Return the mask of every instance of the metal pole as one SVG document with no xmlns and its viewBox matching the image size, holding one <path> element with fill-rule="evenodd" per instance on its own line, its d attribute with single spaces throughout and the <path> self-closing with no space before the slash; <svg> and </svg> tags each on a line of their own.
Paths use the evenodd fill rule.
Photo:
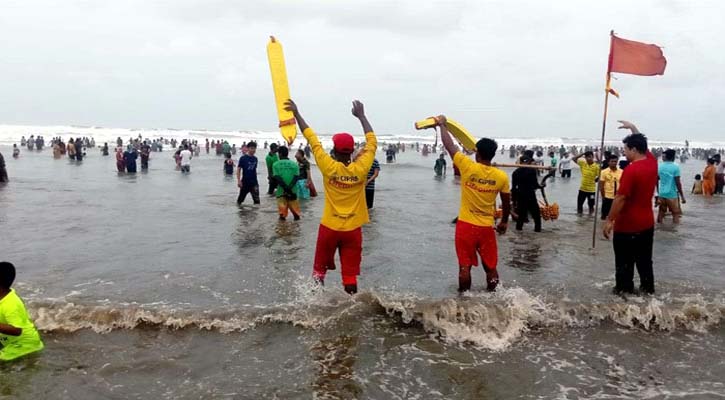
<svg viewBox="0 0 725 400">
<path fill-rule="evenodd" d="M 605 96 L 604 108 L 602 126 L 601 139 L 599 151 L 600 157 L 600 163 L 603 155 L 603 149 L 605 140 L 606 124 L 608 109 L 608 103 L 609 91 L 611 76 L 610 72 L 612 63 L 612 47 L 614 35 L 613 30 L 610 33 L 610 49 L 606 79 Z M 597 219 L 599 204 L 600 192 L 599 187 L 600 181 L 596 187 L 595 202 L 595 208 L 593 229 L 592 236 L 592 249 L 596 248 L 596 241 Z"/>
</svg>

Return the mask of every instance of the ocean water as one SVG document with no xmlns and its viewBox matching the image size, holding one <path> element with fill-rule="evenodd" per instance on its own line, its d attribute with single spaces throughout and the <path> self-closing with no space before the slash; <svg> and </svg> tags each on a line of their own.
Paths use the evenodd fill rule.
<svg viewBox="0 0 725 400">
<path fill-rule="evenodd" d="M 365 226 L 360 294 L 350 297 L 343 292 L 338 271 L 331 271 L 323 290 L 311 285 L 311 268 L 323 197 L 304 202 L 302 221 L 277 222 L 274 200 L 262 195 L 262 205 L 237 207 L 235 182 L 223 176 L 221 157 L 203 154 L 193 161 L 190 175 L 175 172 L 171 152 L 153 153 L 149 172 L 130 175 L 115 173 L 115 160 L 92 149 L 81 163 L 53 159 L 50 151 L 23 152 L 17 161 L 3 145 L 11 182 L 0 187 L 0 258 L 14 262 L 19 271 L 15 288 L 25 301 L 47 345 L 42 353 L 0 367 L 0 398 L 5 399 L 213 399 L 217 398 L 340 399 L 720 399 L 725 398 L 725 269 L 721 230 L 725 215 L 725 200 L 688 196 L 681 225 L 675 226 L 669 221 L 656 229 L 654 258 L 657 295 L 649 297 L 611 295 L 614 271 L 611 243 L 601 239 L 591 248 L 592 219 L 573 213 L 580 175 L 548 182 L 547 197 L 561 206 L 560 220 L 544 223 L 544 233 L 534 233 L 532 224 L 498 237 L 501 286 L 496 293 L 485 293 L 483 272 L 476 268 L 472 293 L 458 295 L 453 219 L 457 213 L 460 189 L 449 168 L 447 178 L 433 177 L 433 159 L 407 150 L 395 164 L 382 164 L 371 223 Z M 699 160 L 682 164 L 685 189 L 704 167 Z M 322 193 L 321 177 L 313 166 L 313 178 Z M 494 161 L 511 161 L 506 154 Z"/>
<path fill-rule="evenodd" d="M 220 131 L 201 129 L 184 129 L 164 128 L 146 129 L 114 128 L 94 126 L 41 126 L 0 124 L 0 145 L 11 145 L 19 142 L 24 135 L 27 139 L 31 135 L 44 136 L 47 144 L 52 137 L 61 136 L 66 141 L 71 137 L 93 137 L 98 145 L 108 142 L 111 147 L 119 136 L 125 141 L 131 138 L 143 137 L 153 139 L 162 137 L 168 139 L 174 138 L 178 141 L 185 139 L 198 140 L 200 144 L 207 140 L 226 140 L 239 146 L 245 141 L 254 140 L 259 143 L 280 141 L 279 131 Z M 595 137 L 587 138 L 576 138 L 539 135 L 535 137 L 514 137 L 496 138 L 499 144 L 504 146 L 537 144 L 543 146 L 599 146 L 601 140 Z M 435 133 L 431 129 L 419 131 L 413 129 L 411 123 L 411 130 L 407 132 L 377 132 L 380 142 L 395 143 L 399 142 L 412 143 L 416 142 L 432 144 L 436 141 Z M 685 138 L 678 141 L 660 139 L 650 134 L 649 141 L 651 147 L 674 148 L 685 147 Z M 725 141 L 697 140 L 689 140 L 691 148 L 725 148 Z M 621 146 L 621 131 L 608 134 L 605 142 L 606 146 Z M 331 137 L 335 132 L 317 132 L 324 145 L 331 145 Z M 300 134 L 295 145 L 304 140 Z M 471 134 L 477 135 L 472 129 Z"/>
</svg>

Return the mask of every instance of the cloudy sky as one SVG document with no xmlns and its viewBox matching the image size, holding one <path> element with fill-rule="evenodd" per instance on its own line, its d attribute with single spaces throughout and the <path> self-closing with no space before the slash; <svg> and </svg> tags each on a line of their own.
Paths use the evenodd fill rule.
<svg viewBox="0 0 725 400">
<path fill-rule="evenodd" d="M 722 140 L 721 127 L 725 125 L 725 54 L 722 43 L 725 3 L 716 1 L 453 1 L 242 1 L 222 0 L 26 1 L 3 0 L 0 15 L 0 124 L 70 124 L 138 128 L 186 128 L 275 130 L 277 122 L 266 57 L 267 36 L 274 33 L 284 45 L 292 95 L 311 124 L 324 132 L 358 129 L 349 112 L 351 98 L 363 99 L 375 130 L 385 133 L 408 133 L 415 120 L 442 112 L 457 120 L 478 136 L 516 137 L 527 136 L 599 137 L 610 28 L 624 38 L 662 45 L 669 64 L 663 77 L 618 76 L 613 85 L 623 96 L 610 102 L 610 133 L 615 136 L 614 119 L 631 119 L 653 138 Z"/>
</svg>

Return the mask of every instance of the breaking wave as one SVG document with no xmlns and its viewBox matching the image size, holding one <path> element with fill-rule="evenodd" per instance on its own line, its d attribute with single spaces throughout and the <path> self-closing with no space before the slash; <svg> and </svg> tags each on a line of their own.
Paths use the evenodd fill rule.
<svg viewBox="0 0 725 400">
<path fill-rule="evenodd" d="M 285 324 L 313 330 L 344 323 L 351 318 L 355 320 L 384 316 L 390 321 L 383 329 L 395 329 L 398 324 L 421 327 L 425 332 L 445 342 L 467 344 L 491 350 L 505 350 L 526 335 L 547 330 L 551 331 L 576 328 L 593 328 L 606 323 L 633 330 L 658 331 L 670 332 L 680 330 L 701 333 L 720 325 L 725 317 L 725 302 L 723 298 L 707 299 L 699 295 L 674 299 L 664 297 L 631 299 L 625 302 L 618 298 L 609 302 L 579 303 L 560 299 L 549 301 L 518 288 L 510 288 L 491 294 L 487 293 L 447 299 L 423 299 L 412 296 L 393 295 L 374 292 L 364 292 L 353 298 L 329 291 L 320 292 L 313 298 L 281 305 L 209 311 L 181 310 L 170 308 L 156 308 L 130 304 L 101 306 L 77 304 L 65 301 L 35 301 L 27 303 L 39 329 L 46 332 L 71 332 L 88 329 L 101 333 L 124 329 L 148 328 L 178 330 L 190 329 L 214 331 L 222 333 L 243 332 L 257 327 L 275 324 Z"/>
</svg>

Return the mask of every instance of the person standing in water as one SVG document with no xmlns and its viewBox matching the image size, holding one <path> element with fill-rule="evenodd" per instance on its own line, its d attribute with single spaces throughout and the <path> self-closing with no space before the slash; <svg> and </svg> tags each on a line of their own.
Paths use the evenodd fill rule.
<svg viewBox="0 0 725 400">
<path fill-rule="evenodd" d="M 285 146 L 280 146 L 278 149 L 279 160 L 273 164 L 273 178 L 277 184 L 276 194 L 279 215 L 279 219 L 284 221 L 290 212 L 292 213 L 295 221 L 300 220 L 300 207 L 297 195 L 297 182 L 299 179 L 299 167 L 296 162 L 289 160 L 289 149 Z"/>
<path fill-rule="evenodd" d="M 716 166 L 715 168 L 716 161 L 712 158 L 708 158 L 706 162 L 706 167 L 703 172 L 702 176 L 703 184 L 703 195 L 706 197 L 712 197 L 715 191 L 716 184 L 716 180 L 715 176 L 716 172 Z"/>
<path fill-rule="evenodd" d="M 725 161 L 721 161 L 718 154 L 715 156 L 718 158 L 713 157 L 716 162 L 716 170 L 715 174 L 716 184 L 714 194 L 723 194 L 723 189 L 725 186 Z"/>
<path fill-rule="evenodd" d="M 247 154 L 242 155 L 239 159 L 236 172 L 237 184 L 240 190 L 237 200 L 238 205 L 242 204 L 248 194 L 252 194 L 253 204 L 260 204 L 259 191 L 259 187 L 257 177 L 257 169 L 258 161 L 255 155 L 257 147 L 256 142 L 250 141 L 247 145 Z"/>
<path fill-rule="evenodd" d="M 632 133 L 623 139 L 625 155 L 630 163 L 623 171 L 621 179 L 621 186 L 617 192 L 609 214 L 603 227 L 603 235 L 608 238 L 613 234 L 612 241 L 615 257 L 615 293 L 634 293 L 633 277 L 635 264 L 640 278 L 640 291 L 652 295 L 655 291 L 652 256 L 655 220 L 652 205 L 652 200 L 658 180 L 658 162 L 648 149 L 646 136 L 640 133 L 636 126 L 630 122 L 620 120 L 620 129 L 629 129 Z"/>
<path fill-rule="evenodd" d="M 297 192 L 300 199 L 310 199 L 309 179 L 311 179 L 310 167 L 310 163 L 306 158 L 303 150 L 301 149 L 296 152 L 295 157 L 298 164 L 299 170 L 299 178 L 297 182 L 298 188 Z"/>
<path fill-rule="evenodd" d="M 146 141 L 144 141 L 140 148 L 141 168 L 144 171 L 148 170 L 149 166 L 150 151 L 150 147 Z"/>
<path fill-rule="evenodd" d="M 273 170 L 273 164 L 280 159 L 277 154 L 278 145 L 276 143 L 272 143 L 269 147 L 269 152 L 265 159 L 267 170 L 267 176 L 269 185 L 267 194 L 270 195 L 274 194 L 276 189 L 276 181 L 272 180 Z"/>
<path fill-rule="evenodd" d="M 571 178 L 571 157 L 570 157 L 568 152 L 564 152 L 559 162 L 559 168 L 560 176 L 563 178 Z"/>
<path fill-rule="evenodd" d="M 75 148 L 75 157 L 77 161 L 82 161 L 83 157 L 84 157 L 83 144 L 81 140 L 81 138 L 76 138 L 76 141 L 74 142 Z"/>
<path fill-rule="evenodd" d="M 115 155 L 116 155 L 116 164 L 118 172 L 125 172 L 125 163 L 123 151 L 121 147 L 117 147 Z"/>
<path fill-rule="evenodd" d="M 13 144 L 13 150 L 12 157 L 16 159 L 19 158 L 20 153 L 20 149 L 18 148 L 17 144 Z"/>
<path fill-rule="evenodd" d="M 104 145 L 101 150 L 102 156 L 108 156 L 109 154 L 109 148 L 107 142 L 105 142 Z"/>
<path fill-rule="evenodd" d="M 0 154 L 0 183 L 4 183 L 9 181 L 8 175 L 4 158 L 1 152 Z"/>
<path fill-rule="evenodd" d="M 586 200 L 588 206 L 588 213 L 590 217 L 594 214 L 594 210 L 596 191 L 596 180 L 599 176 L 600 172 L 600 165 L 594 161 L 594 155 L 592 151 L 586 151 L 585 153 L 575 156 L 572 160 L 580 167 L 581 173 L 581 180 L 580 187 L 577 198 L 577 213 L 580 217 L 583 213 L 583 205 Z M 584 160 L 579 159 L 584 155 Z"/>
<path fill-rule="evenodd" d="M 379 175 L 380 169 L 380 165 L 377 159 L 374 159 L 369 171 L 368 171 L 365 189 L 366 204 L 368 209 L 372 209 L 374 205 L 375 185 L 376 180 Z"/>
<path fill-rule="evenodd" d="M 76 138 L 76 141 L 72 143 L 75 147 L 76 153 L 76 161 L 83 161 L 83 156 L 85 155 L 83 152 L 83 143 L 80 138 Z"/>
<path fill-rule="evenodd" d="M 459 267 L 459 292 L 469 291 L 471 287 L 471 268 L 478 265 L 479 255 L 486 275 L 487 290 L 494 291 L 500 281 L 497 270 L 498 253 L 497 249 L 496 232 L 503 235 L 507 230 L 511 199 L 508 175 L 503 171 L 490 165 L 498 146 L 494 140 L 486 138 L 480 139 L 476 145 L 476 158 L 475 162 L 461 152 L 448 132 L 445 116 L 441 115 L 436 119 L 441 129 L 441 136 L 443 144 L 461 173 L 461 203 L 458 218 L 456 223 L 455 244 Z M 502 210 L 502 218 L 494 230 L 496 195 L 500 195 Z"/>
<path fill-rule="evenodd" d="M 180 171 L 185 174 L 190 173 L 190 163 L 192 158 L 192 154 L 189 148 L 188 144 L 184 144 L 183 148 L 184 149 L 180 151 L 179 156 Z"/>
<path fill-rule="evenodd" d="M 76 150 L 74 140 L 73 138 L 70 138 L 68 142 L 67 149 L 67 153 L 68 157 L 70 160 L 74 160 L 75 158 L 75 152 Z"/>
<path fill-rule="evenodd" d="M 607 161 L 608 161 L 607 168 L 600 173 L 599 184 L 599 188 L 602 200 L 601 216 L 601 220 L 605 220 L 609 214 L 618 189 L 619 188 L 622 174 L 622 170 L 618 168 L 618 156 L 610 154 Z"/>
<path fill-rule="evenodd" d="M 285 109 L 292 112 L 311 148 L 319 169 L 322 174 L 325 191 L 325 204 L 318 232 L 313 271 L 313 277 L 318 283 L 323 284 L 327 271 L 336 269 L 334 259 L 335 254 L 339 249 L 342 279 L 345 291 L 350 294 L 358 293 L 357 281 L 362 257 L 362 225 L 369 222 L 368 210 L 364 199 L 365 185 L 368 172 L 372 166 L 377 148 L 377 139 L 365 114 L 363 104 L 357 100 L 353 102 L 352 113 L 360 122 L 365 133 L 365 147 L 354 162 L 351 158 L 355 146 L 353 137 L 348 133 L 339 133 L 333 136 L 333 157 L 325 152 L 317 136 L 302 117 L 297 106 L 292 100 L 287 100 Z"/>
<path fill-rule="evenodd" d="M 223 163 L 223 171 L 225 175 L 226 176 L 233 176 L 235 167 L 234 161 L 232 159 L 232 154 L 228 153 L 226 154 L 225 155 L 225 159 Z"/>
<path fill-rule="evenodd" d="M 516 230 L 521 231 L 525 222 L 528 220 L 528 215 L 531 215 L 534 221 L 534 232 L 541 232 L 541 214 L 540 209 L 536 195 L 536 191 L 543 187 L 539 184 L 536 170 L 531 168 L 519 167 L 512 173 L 512 188 L 511 192 L 514 208 L 517 214 L 516 225 Z M 524 165 L 530 165 L 535 163 L 533 151 L 527 149 L 519 162 Z"/>
<path fill-rule="evenodd" d="M 551 151 L 547 154 L 550 158 L 550 168 L 554 170 L 556 170 L 558 166 L 559 160 L 554 151 Z M 555 179 L 555 173 L 551 175 L 552 180 Z"/>
<path fill-rule="evenodd" d="M 663 152 L 663 161 L 658 167 L 658 175 L 659 179 L 658 192 L 658 202 L 659 206 L 657 222 L 662 223 L 668 210 L 672 213 L 674 223 L 679 223 L 681 215 L 680 199 L 682 204 L 686 203 L 682 187 L 680 176 L 680 169 L 678 165 L 674 163 L 676 151 L 672 149 L 668 149 Z"/>
<path fill-rule="evenodd" d="M 137 173 L 137 166 L 136 162 L 138 155 L 136 151 L 131 145 L 127 145 L 127 150 L 123 154 L 123 158 L 125 163 L 126 171 L 129 173 Z"/>
<path fill-rule="evenodd" d="M 447 165 L 445 158 L 445 154 L 444 153 L 440 154 L 440 155 L 439 159 L 437 159 L 434 166 L 435 176 L 439 177 L 444 176 L 446 175 Z"/>
</svg>

